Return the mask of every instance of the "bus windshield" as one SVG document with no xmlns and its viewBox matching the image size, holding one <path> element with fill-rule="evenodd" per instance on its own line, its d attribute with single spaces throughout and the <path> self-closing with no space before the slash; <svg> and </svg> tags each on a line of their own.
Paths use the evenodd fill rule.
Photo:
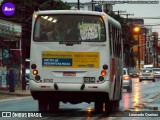
<svg viewBox="0 0 160 120">
<path fill-rule="evenodd" d="M 39 15 L 36 20 L 34 28 L 33 39 L 34 41 L 41 42 L 52 41 L 50 42 L 69 41 L 79 41 L 83 42 L 87 41 L 87 42 L 91 41 L 96 42 L 104 42 L 106 38 L 105 31 L 105 27 L 104 22 L 101 16 L 85 15 L 68 15 L 66 14 L 56 15 L 51 14 L 53 15 Z"/>
</svg>

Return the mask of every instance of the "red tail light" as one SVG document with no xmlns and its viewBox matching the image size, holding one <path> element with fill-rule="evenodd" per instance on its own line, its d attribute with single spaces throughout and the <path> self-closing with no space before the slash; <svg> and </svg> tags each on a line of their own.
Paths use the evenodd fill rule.
<svg viewBox="0 0 160 120">
<path fill-rule="evenodd" d="M 154 73 L 151 73 L 151 76 L 154 76 Z"/>
<path fill-rule="evenodd" d="M 102 70 L 101 73 L 102 76 L 104 76 L 108 73 L 104 70 Z"/>
<path fill-rule="evenodd" d="M 123 76 L 123 80 L 129 80 L 130 77 L 128 76 Z"/>
<path fill-rule="evenodd" d="M 139 73 L 139 76 L 142 76 L 142 73 Z"/>
</svg>

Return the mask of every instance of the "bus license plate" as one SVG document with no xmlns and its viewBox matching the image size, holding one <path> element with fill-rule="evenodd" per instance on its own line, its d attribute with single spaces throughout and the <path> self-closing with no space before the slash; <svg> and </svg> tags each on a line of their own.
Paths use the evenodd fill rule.
<svg viewBox="0 0 160 120">
<path fill-rule="evenodd" d="M 84 77 L 84 83 L 95 83 L 95 77 Z"/>
<path fill-rule="evenodd" d="M 65 72 L 64 71 L 63 76 L 76 76 L 76 73 L 74 72 Z"/>
</svg>

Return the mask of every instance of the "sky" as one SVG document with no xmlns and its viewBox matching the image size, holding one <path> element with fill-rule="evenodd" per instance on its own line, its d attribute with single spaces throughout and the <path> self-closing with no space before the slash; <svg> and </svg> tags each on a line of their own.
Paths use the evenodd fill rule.
<svg viewBox="0 0 160 120">
<path fill-rule="evenodd" d="M 116 11 L 126 11 L 126 13 L 131 14 L 135 14 L 131 16 L 128 16 L 129 18 L 142 17 L 158 17 L 160 18 L 160 0 L 139 0 L 142 1 L 159 1 L 159 4 L 117 4 L 113 5 L 113 10 Z M 147 25 L 160 24 L 160 19 L 145 19 L 144 20 L 145 25 Z M 154 32 L 158 32 L 160 37 L 160 26 L 152 26 L 153 33 Z M 96 1 L 139 1 L 137 0 L 93 0 Z M 61 1 L 68 2 L 77 2 L 78 0 L 63 0 Z M 86 2 L 90 2 L 92 0 L 79 0 L 82 3 Z M 125 18 L 126 16 L 122 15 L 121 16 Z"/>
</svg>

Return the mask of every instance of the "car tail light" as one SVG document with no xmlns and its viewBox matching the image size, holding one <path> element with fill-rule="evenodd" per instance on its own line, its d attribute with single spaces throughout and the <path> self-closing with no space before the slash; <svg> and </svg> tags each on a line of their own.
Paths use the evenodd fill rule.
<svg viewBox="0 0 160 120">
<path fill-rule="evenodd" d="M 139 73 L 139 76 L 142 76 L 142 73 Z"/>
<path fill-rule="evenodd" d="M 154 76 L 154 73 L 151 73 L 151 76 Z"/>
<path fill-rule="evenodd" d="M 130 77 L 128 76 L 123 76 L 123 80 L 129 80 Z"/>
</svg>

